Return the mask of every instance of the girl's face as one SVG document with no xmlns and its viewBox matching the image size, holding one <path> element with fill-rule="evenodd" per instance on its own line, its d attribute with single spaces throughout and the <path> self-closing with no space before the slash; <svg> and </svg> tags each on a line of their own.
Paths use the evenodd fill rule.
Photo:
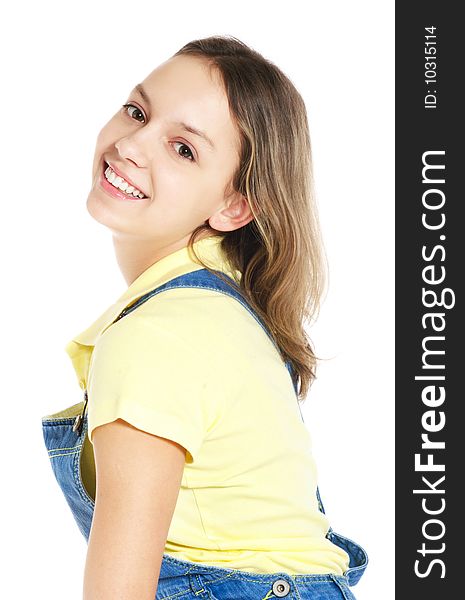
<svg viewBox="0 0 465 600">
<path fill-rule="evenodd" d="M 217 72 L 209 69 L 205 61 L 189 56 L 176 56 L 157 67 L 143 82 L 132 90 L 127 99 L 127 106 L 120 109 L 103 128 L 98 135 L 93 164 L 92 187 L 87 200 L 87 208 L 92 217 L 112 230 L 114 235 L 154 241 L 159 248 L 186 242 L 195 228 L 208 220 L 211 227 L 223 231 L 235 230 L 253 219 L 244 196 L 232 191 L 232 178 L 239 164 L 240 137 L 229 112 L 228 101 Z M 110 164 L 116 173 L 142 192 L 143 198 L 135 197 L 122 180 L 113 181 L 122 190 L 107 182 L 105 175 Z"/>
</svg>

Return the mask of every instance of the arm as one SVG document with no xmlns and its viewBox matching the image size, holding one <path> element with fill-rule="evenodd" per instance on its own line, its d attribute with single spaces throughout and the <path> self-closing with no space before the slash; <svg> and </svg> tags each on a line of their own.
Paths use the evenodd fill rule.
<svg viewBox="0 0 465 600">
<path fill-rule="evenodd" d="M 93 433 L 93 441 L 96 470 L 96 500 L 92 526 L 88 546 L 84 575 L 83 600 L 151 600 L 155 599 L 162 559 L 169 528 L 178 497 L 185 461 L 185 449 L 175 442 L 140 430 L 121 419 L 96 427 Z"/>
</svg>

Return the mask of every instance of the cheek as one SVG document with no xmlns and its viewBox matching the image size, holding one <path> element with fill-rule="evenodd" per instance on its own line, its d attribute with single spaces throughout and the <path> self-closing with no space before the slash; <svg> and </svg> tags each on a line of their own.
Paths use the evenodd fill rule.
<svg viewBox="0 0 465 600">
<path fill-rule="evenodd" d="M 170 222 L 177 222 L 195 226 L 210 216 L 217 208 L 219 196 L 218 191 L 212 184 L 211 177 L 203 173 L 199 173 L 195 165 L 180 166 L 172 165 L 173 160 L 168 160 L 163 169 L 163 164 L 159 164 L 156 169 L 152 171 L 154 196 L 154 201 L 150 209 L 153 213 L 163 214 L 163 218 Z"/>
<path fill-rule="evenodd" d="M 99 132 L 97 136 L 96 144 L 96 148 L 104 150 L 113 140 L 113 143 L 115 138 L 114 129 L 116 129 L 112 125 L 113 119 L 112 119 L 106 123 Z"/>
<path fill-rule="evenodd" d="M 94 170 L 100 167 L 103 154 L 108 150 L 110 143 L 109 129 L 106 125 L 100 131 L 97 136 L 95 145 L 94 158 L 94 162 L 93 164 Z"/>
<path fill-rule="evenodd" d="M 209 174 L 201 171 L 194 165 L 188 165 L 183 168 L 178 168 L 166 174 L 162 181 L 166 186 L 165 190 L 171 199 L 173 205 L 177 206 L 182 205 L 197 213 L 202 211 L 218 197 L 218 193 L 217 187 Z"/>
<path fill-rule="evenodd" d="M 102 163 L 102 154 L 108 153 L 115 154 L 114 143 L 122 136 L 122 132 L 117 129 L 115 121 L 116 115 L 115 115 L 102 127 L 97 136 L 96 139 L 93 165 L 94 173 L 100 170 Z"/>
<path fill-rule="evenodd" d="M 152 168 L 152 182 L 155 192 L 155 196 L 165 199 L 171 203 L 176 204 L 181 201 L 187 201 L 191 198 L 194 199 L 203 192 L 203 176 L 195 165 L 181 164 L 183 159 L 179 159 L 171 153 L 175 151 L 168 148 L 163 152 L 158 153 L 154 160 Z"/>
<path fill-rule="evenodd" d="M 124 129 L 122 125 L 121 121 L 119 117 L 119 113 L 115 113 L 103 126 L 99 132 L 97 136 L 96 147 L 106 152 L 118 139 L 124 135 Z"/>
</svg>

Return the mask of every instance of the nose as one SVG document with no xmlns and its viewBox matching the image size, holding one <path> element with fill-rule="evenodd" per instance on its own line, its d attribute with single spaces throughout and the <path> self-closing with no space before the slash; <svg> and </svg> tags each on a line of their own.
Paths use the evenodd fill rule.
<svg viewBox="0 0 465 600">
<path fill-rule="evenodd" d="M 122 138 L 115 143 L 115 146 L 121 158 L 125 160 L 131 161 L 136 167 L 142 168 L 146 166 L 147 161 L 147 157 L 145 157 L 141 144 L 132 136 L 128 136 Z"/>
</svg>

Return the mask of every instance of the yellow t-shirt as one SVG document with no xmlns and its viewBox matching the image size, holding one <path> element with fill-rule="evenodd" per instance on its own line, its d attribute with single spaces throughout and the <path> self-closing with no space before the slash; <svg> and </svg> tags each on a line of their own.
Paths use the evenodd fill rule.
<svg viewBox="0 0 465 600">
<path fill-rule="evenodd" d="M 83 458 L 83 479 L 95 490 L 95 467 L 91 456 L 93 430 L 98 426 L 120 418 L 140 429 L 177 442 L 186 449 L 186 461 L 179 494 L 164 552 L 181 560 L 260 573 L 286 572 L 290 574 L 323 573 L 343 574 L 348 569 L 348 554 L 325 538 L 329 525 L 326 516 L 319 511 L 315 494 L 317 473 L 311 450 L 310 435 L 301 417 L 291 378 L 275 346 L 251 314 L 234 298 L 209 289 L 181 288 L 164 291 L 152 297 L 116 323 L 111 324 L 122 309 L 150 290 L 182 274 L 202 268 L 185 247 L 163 258 L 145 270 L 128 288 L 121 297 L 88 328 L 67 344 L 66 350 L 72 361 L 80 386 L 88 391 L 88 425 L 87 458 Z M 196 250 L 209 266 L 222 271 L 239 281 L 240 272 L 231 270 L 220 250 L 220 238 L 205 238 L 196 242 Z"/>
</svg>

